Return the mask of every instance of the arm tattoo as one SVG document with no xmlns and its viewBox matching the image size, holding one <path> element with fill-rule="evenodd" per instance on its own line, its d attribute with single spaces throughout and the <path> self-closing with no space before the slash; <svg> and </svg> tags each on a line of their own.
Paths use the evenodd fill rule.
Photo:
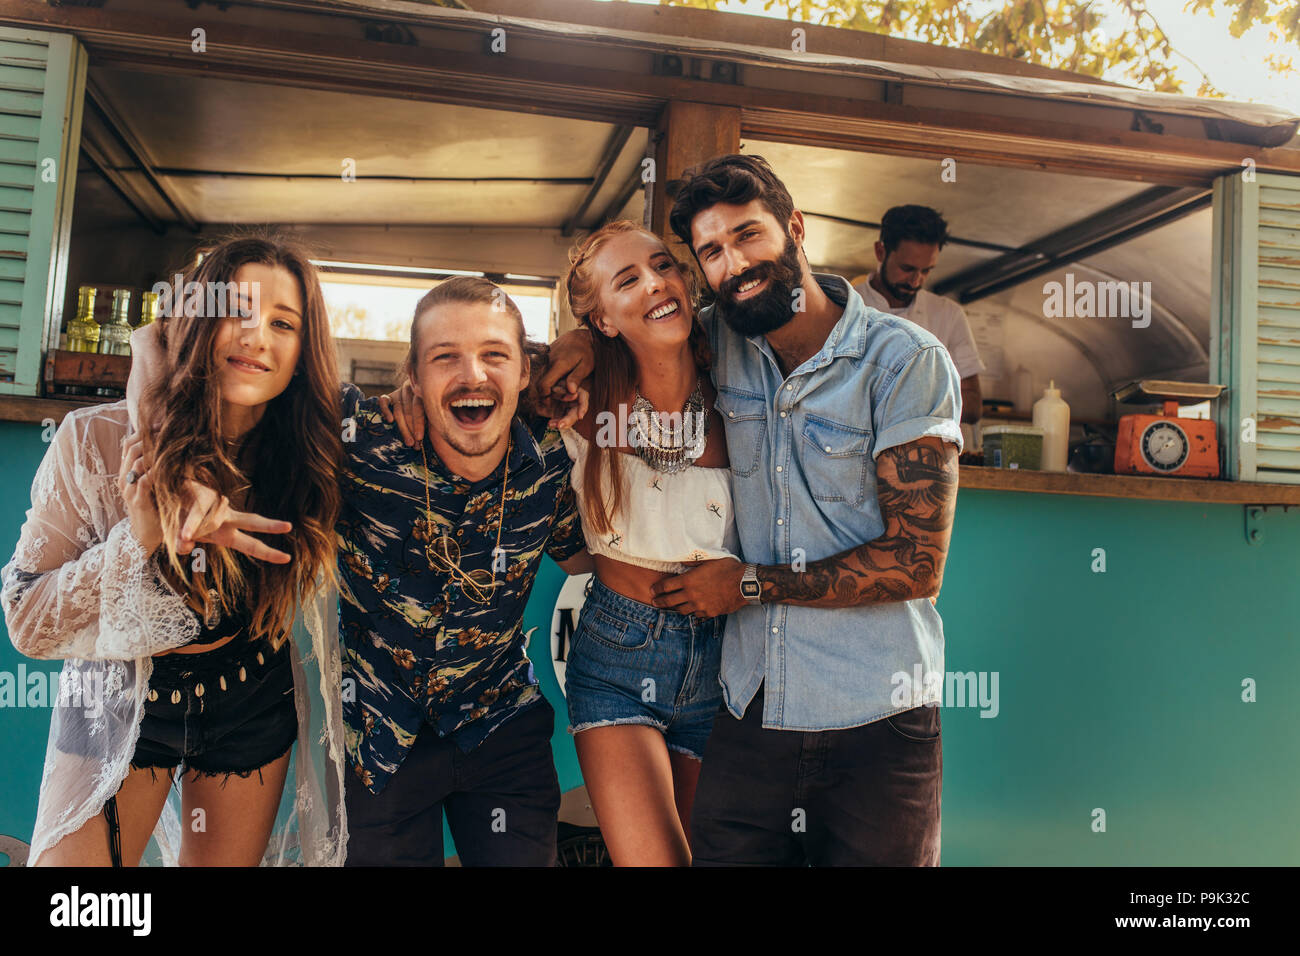
<svg viewBox="0 0 1300 956">
<path fill-rule="evenodd" d="M 937 438 L 925 438 L 883 451 L 876 460 L 877 494 L 885 529 L 881 537 L 830 557 L 809 563 L 805 571 L 795 571 L 780 565 L 762 567 L 758 570 L 764 602 L 823 607 L 846 607 L 910 600 L 938 594 L 955 510 L 958 476 L 956 447 Z"/>
</svg>

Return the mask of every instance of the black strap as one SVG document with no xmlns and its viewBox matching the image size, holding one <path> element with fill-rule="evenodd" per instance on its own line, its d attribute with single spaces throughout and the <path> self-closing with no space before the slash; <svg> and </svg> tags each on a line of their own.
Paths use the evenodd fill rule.
<svg viewBox="0 0 1300 956">
<path fill-rule="evenodd" d="M 109 848 L 113 868 L 123 868 L 121 849 L 121 836 L 115 796 L 108 799 L 104 806 L 104 812 L 109 830 Z"/>
</svg>

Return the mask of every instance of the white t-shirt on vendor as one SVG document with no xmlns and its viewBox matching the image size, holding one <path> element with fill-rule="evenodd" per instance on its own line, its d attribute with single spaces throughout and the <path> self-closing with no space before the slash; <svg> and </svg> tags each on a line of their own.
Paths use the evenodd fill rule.
<svg viewBox="0 0 1300 956">
<path fill-rule="evenodd" d="M 967 317 L 959 304 L 952 300 L 921 289 L 909 306 L 892 307 L 885 298 L 870 283 L 873 274 L 866 280 L 854 287 L 868 306 L 906 319 L 922 327 L 938 338 L 948 351 L 960 377 L 964 379 L 985 372 L 985 367 L 979 355 Z"/>
</svg>

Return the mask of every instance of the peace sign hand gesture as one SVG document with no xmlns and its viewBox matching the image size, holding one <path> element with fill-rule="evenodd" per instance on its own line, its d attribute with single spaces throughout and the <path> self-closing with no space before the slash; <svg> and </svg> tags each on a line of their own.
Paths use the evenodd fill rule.
<svg viewBox="0 0 1300 956">
<path fill-rule="evenodd" d="M 273 534 L 286 534 L 292 530 L 292 523 L 236 510 L 231 507 L 227 497 L 193 480 L 187 480 L 184 487 L 190 496 L 190 503 L 181 524 L 176 549 L 178 553 L 189 554 L 198 541 L 231 548 L 258 560 L 279 564 L 289 563 L 291 556 L 246 533 Z"/>
</svg>

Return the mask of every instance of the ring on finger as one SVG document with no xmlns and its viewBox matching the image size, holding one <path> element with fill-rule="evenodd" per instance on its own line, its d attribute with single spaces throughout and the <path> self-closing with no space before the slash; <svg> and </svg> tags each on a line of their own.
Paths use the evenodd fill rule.
<svg viewBox="0 0 1300 956">
<path fill-rule="evenodd" d="M 131 469 L 126 476 L 126 481 L 128 485 L 133 485 L 138 481 L 140 477 L 134 469 Z"/>
</svg>

